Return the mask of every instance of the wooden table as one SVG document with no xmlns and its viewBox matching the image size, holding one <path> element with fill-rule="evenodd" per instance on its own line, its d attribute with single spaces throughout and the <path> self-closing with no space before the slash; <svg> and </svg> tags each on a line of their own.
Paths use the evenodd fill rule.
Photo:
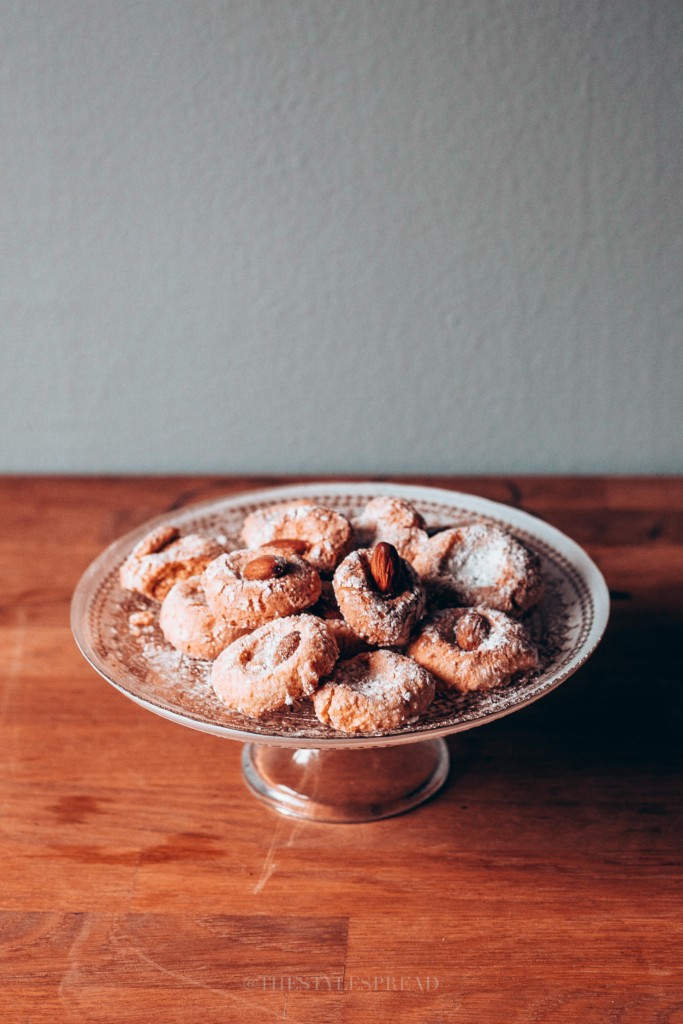
<svg viewBox="0 0 683 1024">
<path fill-rule="evenodd" d="M 240 775 L 240 745 L 181 728 L 135 707 L 101 680 L 76 650 L 67 624 L 71 592 L 82 571 L 103 546 L 150 516 L 192 501 L 277 482 L 271 479 L 165 478 L 128 479 L 8 478 L 0 481 L 2 571 L 0 731 L 0 1020 L 11 1022 L 316 1022 L 359 1021 L 480 1022 L 606 1022 L 610 1024 L 683 1023 L 681 884 L 681 620 L 683 616 L 683 481 L 669 479 L 453 478 L 416 481 L 449 486 L 520 506 L 559 527 L 588 549 L 607 577 L 613 600 L 611 626 L 597 654 L 568 683 L 532 707 L 452 740 L 452 780 L 438 798 L 406 816 L 361 826 L 317 825 L 279 817 L 248 795 Z"/>
</svg>

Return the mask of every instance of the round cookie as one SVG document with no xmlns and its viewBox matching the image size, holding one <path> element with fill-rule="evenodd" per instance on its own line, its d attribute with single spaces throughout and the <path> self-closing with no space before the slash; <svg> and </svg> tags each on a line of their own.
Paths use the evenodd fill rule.
<svg viewBox="0 0 683 1024">
<path fill-rule="evenodd" d="M 256 718 L 276 710 L 312 693 L 318 685 L 320 678 L 331 671 L 338 657 L 337 646 L 324 622 L 312 615 L 302 614 L 272 621 L 237 640 L 219 655 L 212 668 L 211 682 L 218 698 L 228 706 L 250 717 Z"/>
<path fill-rule="evenodd" d="M 539 558 L 509 534 L 495 526 L 482 522 L 445 530 L 431 537 L 412 561 L 430 594 L 441 600 L 466 606 L 483 605 L 513 614 L 521 614 L 539 601 L 543 590 Z"/>
<path fill-rule="evenodd" d="M 320 577 L 310 563 L 295 555 L 283 556 L 257 550 L 241 550 L 224 554 L 212 561 L 203 573 L 202 582 L 210 609 L 217 616 L 242 627 L 254 629 L 273 619 L 290 615 L 308 608 L 318 600 L 321 587 Z"/>
<path fill-rule="evenodd" d="M 399 556 L 395 548 L 386 542 L 381 542 L 374 549 L 357 549 L 348 555 L 336 570 L 333 580 L 334 593 L 345 620 L 356 634 L 371 644 L 381 646 L 393 646 L 407 643 L 412 629 L 425 611 L 425 592 L 417 574 L 410 564 Z"/>
<path fill-rule="evenodd" d="M 122 587 L 161 602 L 176 582 L 201 573 L 210 562 L 222 553 L 224 549 L 215 540 L 196 534 L 182 536 L 177 528 L 172 526 L 161 526 L 145 536 L 136 546 L 120 568 L 119 579 Z"/>
<path fill-rule="evenodd" d="M 360 516 L 353 520 L 353 526 L 362 547 L 371 547 L 382 541 L 392 544 L 403 558 L 411 561 L 428 539 L 424 520 L 408 501 L 396 497 L 382 496 L 369 501 Z"/>
<path fill-rule="evenodd" d="M 239 627 L 215 616 L 208 606 L 200 576 L 196 576 L 180 581 L 173 586 L 162 603 L 159 618 L 159 625 L 166 640 L 176 649 L 193 658 L 213 660 L 230 644 L 247 631 L 244 627 Z"/>
<path fill-rule="evenodd" d="M 298 547 L 291 550 L 303 557 L 321 573 L 332 573 L 339 562 L 351 548 L 353 533 L 350 521 L 333 509 L 318 505 L 286 502 L 258 509 L 247 516 L 243 525 L 241 537 L 248 548 L 268 546 L 273 542 L 299 541 Z"/>
<path fill-rule="evenodd" d="M 422 623 L 415 638 L 408 647 L 409 656 L 433 674 L 441 690 L 462 692 L 492 689 L 507 682 L 514 674 L 538 668 L 538 655 L 525 627 L 501 611 L 481 606 L 476 608 L 453 608 L 437 611 Z"/>
<path fill-rule="evenodd" d="M 429 673 L 409 658 L 391 651 L 384 650 L 362 653 L 347 661 L 339 662 L 331 677 L 318 688 L 313 697 L 315 713 L 321 722 L 344 733 L 373 733 L 389 731 L 417 720 L 431 704 L 435 691 L 435 682 Z"/>
</svg>

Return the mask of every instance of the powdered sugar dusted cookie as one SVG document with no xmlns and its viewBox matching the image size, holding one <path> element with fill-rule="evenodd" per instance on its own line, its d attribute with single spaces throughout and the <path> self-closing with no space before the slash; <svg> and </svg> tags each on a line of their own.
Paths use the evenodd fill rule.
<svg viewBox="0 0 683 1024">
<path fill-rule="evenodd" d="M 337 569 L 333 579 L 334 592 L 342 614 L 355 633 L 374 645 L 391 646 L 407 643 L 412 629 L 423 613 L 425 606 L 425 592 L 417 574 L 410 564 L 399 556 L 395 548 L 386 542 L 381 542 L 374 549 L 358 549 L 348 555 Z"/>
<path fill-rule="evenodd" d="M 286 502 L 259 509 L 246 516 L 242 531 L 242 538 L 247 548 L 261 547 L 277 542 L 298 541 L 298 548 L 289 549 L 303 557 L 320 572 L 332 573 L 339 562 L 351 548 L 352 538 L 352 526 L 344 516 L 332 509 L 321 505 Z"/>
<path fill-rule="evenodd" d="M 209 606 L 216 616 L 246 628 L 255 628 L 268 621 L 304 610 L 316 602 L 320 594 L 321 582 L 318 573 L 308 562 L 295 555 L 282 556 L 259 550 L 241 550 L 223 555 L 211 562 L 203 574 L 202 581 Z"/>
<path fill-rule="evenodd" d="M 146 536 L 137 544 L 121 567 L 119 577 L 122 587 L 161 602 L 173 585 L 178 581 L 200 573 L 215 558 L 222 553 L 223 548 L 213 539 L 194 534 L 181 535 L 179 530 L 172 526 L 164 526 L 156 529 Z"/>
<path fill-rule="evenodd" d="M 382 496 L 370 500 L 361 514 L 353 520 L 353 526 L 360 544 L 364 547 L 371 547 L 382 541 L 392 544 L 402 557 L 412 562 L 414 557 L 428 538 L 423 518 L 408 501 L 396 497 Z"/>
<path fill-rule="evenodd" d="M 214 662 L 211 679 L 214 690 L 222 702 L 248 716 L 256 718 L 282 707 L 312 693 L 318 685 L 320 678 L 332 670 L 338 655 L 336 643 L 322 620 L 306 613 L 276 620 L 235 641 Z"/>
<path fill-rule="evenodd" d="M 319 687 L 313 698 L 314 709 L 319 720 L 337 730 L 347 733 L 374 733 L 388 731 L 417 720 L 431 704 L 435 691 L 435 684 L 430 674 L 409 658 L 391 651 L 375 651 L 361 654 L 347 661 L 339 662 L 332 676 Z"/>
<path fill-rule="evenodd" d="M 535 604 L 541 597 L 543 588 L 539 558 L 508 533 L 494 526 L 482 522 L 443 531 L 430 538 L 412 560 L 429 593 L 442 600 L 467 606 L 482 605 L 514 614 L 521 614 Z"/>
<path fill-rule="evenodd" d="M 193 658 L 212 660 L 231 643 L 247 631 L 244 627 L 240 627 L 215 616 L 208 606 L 200 577 L 196 576 L 180 581 L 173 586 L 162 603 L 159 619 L 160 628 L 168 642 L 183 653 Z"/>
<path fill-rule="evenodd" d="M 488 690 L 507 682 L 512 675 L 536 668 L 538 664 L 537 652 L 524 626 L 501 611 L 484 607 L 444 609 L 436 612 L 421 624 L 418 634 L 408 647 L 409 656 L 432 673 L 442 689 L 462 692 Z"/>
</svg>

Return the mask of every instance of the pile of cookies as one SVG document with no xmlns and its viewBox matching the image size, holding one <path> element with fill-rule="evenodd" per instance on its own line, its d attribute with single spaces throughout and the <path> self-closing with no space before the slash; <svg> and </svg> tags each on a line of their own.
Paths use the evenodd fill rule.
<svg viewBox="0 0 683 1024">
<path fill-rule="evenodd" d="M 320 722 L 345 733 L 383 733 L 416 721 L 428 708 L 437 690 L 453 693 L 488 690 L 538 666 L 538 654 L 520 617 L 540 600 L 543 588 L 538 557 L 505 531 L 482 521 L 432 532 L 409 502 L 395 497 L 372 498 L 359 517 L 350 520 L 334 509 L 301 501 L 273 504 L 250 513 L 243 523 L 240 550 L 226 551 L 215 539 L 169 527 L 158 528 L 138 543 L 120 569 L 120 585 L 159 606 L 159 626 L 167 642 L 188 657 L 212 661 L 211 682 L 219 700 L 253 719 L 310 697 Z"/>
</svg>

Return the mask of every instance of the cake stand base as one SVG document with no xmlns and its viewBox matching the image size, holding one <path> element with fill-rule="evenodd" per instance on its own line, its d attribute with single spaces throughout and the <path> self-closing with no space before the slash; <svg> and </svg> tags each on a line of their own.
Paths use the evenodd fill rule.
<svg viewBox="0 0 683 1024">
<path fill-rule="evenodd" d="M 242 757 L 243 772 L 248 786 L 257 797 L 282 814 L 319 822 L 342 823 L 370 822 L 402 813 L 421 804 L 435 794 L 445 783 L 449 769 L 449 752 L 443 738 L 383 747 L 335 748 L 298 748 L 249 743 L 244 746 Z"/>
</svg>

